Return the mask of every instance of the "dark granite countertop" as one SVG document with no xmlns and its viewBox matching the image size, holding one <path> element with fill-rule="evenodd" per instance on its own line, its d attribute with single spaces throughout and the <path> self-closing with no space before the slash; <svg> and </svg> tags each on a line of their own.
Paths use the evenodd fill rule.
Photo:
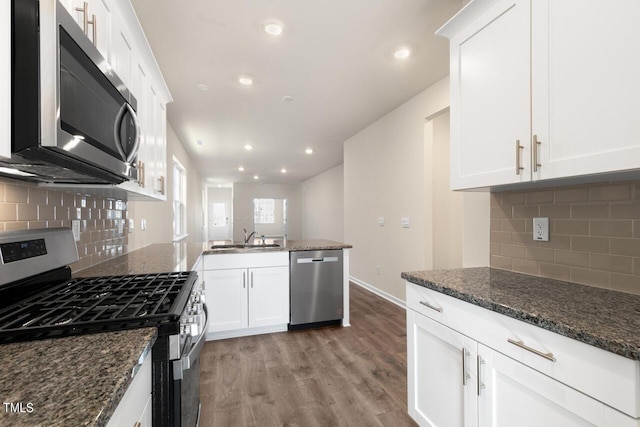
<svg viewBox="0 0 640 427">
<path fill-rule="evenodd" d="M 232 253 L 245 253 L 264 252 L 301 251 L 320 250 L 343 249 L 348 249 L 353 247 L 351 245 L 335 241 L 320 239 L 311 239 L 307 240 L 278 240 L 274 241 L 281 246 L 275 247 L 271 247 L 267 246 L 263 247 L 258 246 L 242 248 L 225 248 L 223 243 L 221 247 L 213 249 L 211 244 L 207 245 L 203 253 L 207 255 L 211 254 Z"/>
<path fill-rule="evenodd" d="M 340 249 L 352 248 L 351 245 L 328 240 L 302 240 L 296 241 L 288 240 L 281 246 L 272 248 L 266 247 L 210 249 L 211 243 L 179 243 L 153 244 L 130 252 L 99 264 L 74 272 L 73 277 L 87 277 L 165 272 L 174 271 L 191 271 L 201 254 L 242 253 L 271 252 Z"/>
<path fill-rule="evenodd" d="M 73 273 L 73 277 L 87 277 L 167 272 L 174 271 L 188 271 L 192 270 L 196 262 L 208 245 L 201 243 L 168 243 L 166 244 L 153 244 L 130 252 L 88 268 L 83 269 Z"/>
<path fill-rule="evenodd" d="M 401 274 L 402 278 L 408 281 L 493 311 L 620 355 L 635 360 L 640 360 L 640 295 L 636 295 L 582 285 L 486 267 L 461 269 L 406 272 Z"/>
<path fill-rule="evenodd" d="M 7 412 L 4 407 L 0 409 L 0 426 L 66 426 L 105 426 L 132 380 L 132 374 L 143 354 L 147 354 L 155 341 L 157 333 L 155 328 L 138 329 L 0 345 L 0 397 L 3 402 L 22 403 L 24 413 Z M 33 412 L 26 412 L 30 406 Z"/>
</svg>

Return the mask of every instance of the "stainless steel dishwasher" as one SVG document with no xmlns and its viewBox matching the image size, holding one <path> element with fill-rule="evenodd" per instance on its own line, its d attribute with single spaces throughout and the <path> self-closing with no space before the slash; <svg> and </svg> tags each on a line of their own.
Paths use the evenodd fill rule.
<svg viewBox="0 0 640 427">
<path fill-rule="evenodd" d="M 343 250 L 321 250 L 319 251 L 291 251 L 290 256 L 290 319 L 289 330 L 295 330 L 309 327 L 324 326 L 335 324 L 340 324 L 343 317 Z"/>
</svg>

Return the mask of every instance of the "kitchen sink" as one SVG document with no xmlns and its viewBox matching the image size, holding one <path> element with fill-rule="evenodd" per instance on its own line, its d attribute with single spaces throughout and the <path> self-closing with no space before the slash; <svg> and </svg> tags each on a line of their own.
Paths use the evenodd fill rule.
<svg viewBox="0 0 640 427">
<path fill-rule="evenodd" d="M 210 248 L 214 250 L 219 249 L 237 249 L 252 248 L 254 249 L 259 248 L 276 248 L 281 246 L 278 244 L 273 243 L 271 244 L 228 244 L 214 245 Z"/>
</svg>

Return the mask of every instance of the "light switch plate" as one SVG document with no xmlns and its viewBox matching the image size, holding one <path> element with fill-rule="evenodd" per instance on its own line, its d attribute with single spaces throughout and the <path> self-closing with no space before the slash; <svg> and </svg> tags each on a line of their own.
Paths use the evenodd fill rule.
<svg viewBox="0 0 640 427">
<path fill-rule="evenodd" d="M 533 218 L 533 241 L 549 241 L 549 220 L 548 216 L 543 218 Z"/>
<path fill-rule="evenodd" d="M 401 224 L 403 228 L 410 228 L 410 218 L 408 217 L 402 217 L 401 220 Z"/>
<path fill-rule="evenodd" d="M 384 226 L 384 224 L 385 220 L 383 216 L 379 216 L 378 219 L 378 225 L 380 226 Z"/>
</svg>

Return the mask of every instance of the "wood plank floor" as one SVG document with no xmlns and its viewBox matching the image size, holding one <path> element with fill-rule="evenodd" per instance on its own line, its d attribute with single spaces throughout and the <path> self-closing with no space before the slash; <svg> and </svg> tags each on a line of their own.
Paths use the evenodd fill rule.
<svg viewBox="0 0 640 427">
<path fill-rule="evenodd" d="M 406 317 L 404 310 L 356 285 L 350 284 L 351 328 L 334 327 L 303 331 L 279 333 L 207 342 L 201 355 L 201 427 L 253 426 L 257 427 L 274 426 L 416 426 L 407 413 L 406 350 Z"/>
</svg>

